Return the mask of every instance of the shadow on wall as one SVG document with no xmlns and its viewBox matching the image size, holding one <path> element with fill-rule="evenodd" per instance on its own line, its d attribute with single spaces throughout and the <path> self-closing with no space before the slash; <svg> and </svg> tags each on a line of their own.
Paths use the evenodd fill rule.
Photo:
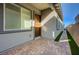
<svg viewBox="0 0 79 59">
<path fill-rule="evenodd" d="M 62 35 L 63 31 L 62 30 L 56 38 L 55 41 L 58 42 L 59 42 L 60 39 Z"/>
</svg>

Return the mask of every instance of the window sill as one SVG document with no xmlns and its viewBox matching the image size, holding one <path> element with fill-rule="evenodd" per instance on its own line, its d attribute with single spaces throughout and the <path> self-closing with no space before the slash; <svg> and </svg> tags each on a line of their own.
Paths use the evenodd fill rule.
<svg viewBox="0 0 79 59">
<path fill-rule="evenodd" d="M 14 33 L 18 33 L 22 32 L 33 31 L 31 30 L 16 30 L 14 31 L 1 31 L 0 34 L 7 34 Z"/>
</svg>

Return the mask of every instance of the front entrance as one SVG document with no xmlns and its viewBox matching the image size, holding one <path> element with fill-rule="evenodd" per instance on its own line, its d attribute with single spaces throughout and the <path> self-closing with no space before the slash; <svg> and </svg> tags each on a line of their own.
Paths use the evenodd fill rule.
<svg viewBox="0 0 79 59">
<path fill-rule="evenodd" d="M 41 36 L 41 16 L 36 14 L 34 15 L 35 23 L 34 25 L 35 29 L 35 37 Z"/>
</svg>

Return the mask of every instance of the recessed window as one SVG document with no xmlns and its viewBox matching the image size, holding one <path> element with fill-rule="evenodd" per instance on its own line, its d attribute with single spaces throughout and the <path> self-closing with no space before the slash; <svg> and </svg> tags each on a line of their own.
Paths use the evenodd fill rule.
<svg viewBox="0 0 79 59">
<path fill-rule="evenodd" d="M 21 27 L 21 12 L 20 8 L 10 4 L 6 4 L 5 13 L 5 30 L 20 29 Z"/>
<path fill-rule="evenodd" d="M 31 30 L 32 23 L 31 22 L 31 11 L 20 6 L 18 6 L 14 4 L 5 4 L 5 31 L 10 30 Z"/>
</svg>

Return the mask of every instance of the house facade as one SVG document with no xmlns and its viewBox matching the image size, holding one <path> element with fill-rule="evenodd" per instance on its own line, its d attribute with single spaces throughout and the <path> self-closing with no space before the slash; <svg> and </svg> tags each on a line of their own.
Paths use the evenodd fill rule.
<svg viewBox="0 0 79 59">
<path fill-rule="evenodd" d="M 57 36 L 64 28 L 63 21 L 63 17 L 61 8 L 61 4 L 55 3 L 23 3 L 15 4 L 11 3 L 13 4 L 7 3 L 0 3 L 0 52 L 13 47 L 26 42 L 31 40 L 35 40 L 36 38 L 41 37 L 50 39 L 54 40 Z"/>
</svg>

